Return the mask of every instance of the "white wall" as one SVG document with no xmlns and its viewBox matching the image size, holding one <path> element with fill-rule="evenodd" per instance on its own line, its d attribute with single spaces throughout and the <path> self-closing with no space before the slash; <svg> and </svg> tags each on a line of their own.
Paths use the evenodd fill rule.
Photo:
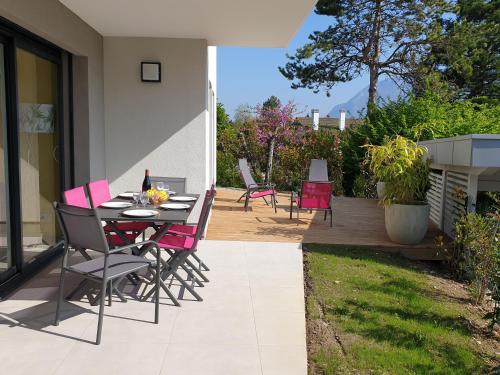
<svg viewBox="0 0 500 375">
<path fill-rule="evenodd" d="M 206 189 L 209 178 L 207 174 L 207 122 L 208 90 L 207 45 L 205 40 L 184 39 L 117 37 L 104 37 L 104 76 L 106 175 L 110 182 L 112 193 L 139 188 L 142 181 L 145 169 L 150 169 L 152 175 L 179 177 L 187 177 L 187 192 L 202 193 Z M 162 83 L 142 83 L 140 77 L 140 61 L 156 61 L 162 63 Z"/>
<path fill-rule="evenodd" d="M 208 59 L 207 63 L 208 75 L 208 80 L 210 84 L 208 95 L 213 95 L 208 100 L 207 124 L 208 128 L 207 135 L 207 154 L 208 160 L 207 170 L 209 171 L 207 185 L 208 186 L 216 182 L 216 131 L 217 127 L 216 118 L 217 88 L 217 47 L 213 46 L 208 46 Z"/>
</svg>

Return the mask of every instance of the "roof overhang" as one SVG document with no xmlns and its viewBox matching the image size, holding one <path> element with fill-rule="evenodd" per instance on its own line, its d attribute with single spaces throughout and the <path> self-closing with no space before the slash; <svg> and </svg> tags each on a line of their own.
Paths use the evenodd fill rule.
<svg viewBox="0 0 500 375">
<path fill-rule="evenodd" d="M 253 47 L 286 47 L 314 7 L 317 0 L 142 0 L 58 0 L 62 3 L 103 36 L 158 37 L 206 39 L 209 45 Z"/>
</svg>

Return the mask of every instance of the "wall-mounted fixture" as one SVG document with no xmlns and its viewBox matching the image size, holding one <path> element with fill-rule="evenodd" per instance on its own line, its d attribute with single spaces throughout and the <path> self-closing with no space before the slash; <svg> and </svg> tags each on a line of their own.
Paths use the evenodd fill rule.
<svg viewBox="0 0 500 375">
<path fill-rule="evenodd" d="M 144 82 L 161 82 L 161 63 L 157 62 L 141 62 L 141 81 Z"/>
</svg>

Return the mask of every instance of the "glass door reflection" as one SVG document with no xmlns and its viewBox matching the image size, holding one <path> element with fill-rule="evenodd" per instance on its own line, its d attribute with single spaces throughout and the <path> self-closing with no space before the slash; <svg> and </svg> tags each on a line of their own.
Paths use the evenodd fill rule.
<svg viewBox="0 0 500 375">
<path fill-rule="evenodd" d="M 24 262 L 29 262 L 55 244 L 58 239 L 58 231 L 52 203 L 59 199 L 59 164 L 58 155 L 59 135 L 57 119 L 58 87 L 58 68 L 56 64 L 19 47 L 16 52 L 18 99 L 19 166 L 22 214 L 22 230 L 23 256 Z"/>
</svg>

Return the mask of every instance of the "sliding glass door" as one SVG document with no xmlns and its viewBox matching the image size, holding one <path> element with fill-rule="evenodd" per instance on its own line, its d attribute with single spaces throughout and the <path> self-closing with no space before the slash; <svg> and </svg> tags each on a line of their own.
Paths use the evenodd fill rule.
<svg viewBox="0 0 500 375">
<path fill-rule="evenodd" d="M 57 119 L 58 87 L 58 66 L 53 62 L 21 48 L 16 48 L 18 110 L 19 164 L 20 190 L 22 213 L 22 234 L 23 262 L 29 262 L 49 249 L 58 241 L 57 225 L 52 203 L 59 199 L 60 193 L 59 148 L 59 136 Z"/>
<path fill-rule="evenodd" d="M 62 92 L 70 93 L 70 57 L 67 53 L 24 30 L 11 25 L 4 25 L 0 18 L 0 298 L 10 291 L 52 259 L 60 248 L 61 238 L 52 203 L 61 199 L 61 189 L 72 182 L 64 179 L 69 173 L 69 163 L 65 163 L 63 155 L 71 155 L 71 150 L 68 151 L 70 130 L 64 133 L 63 118 L 68 127 L 70 116 L 69 107 L 71 99 L 62 97 Z M 66 133 L 66 143 L 62 139 Z"/>
<path fill-rule="evenodd" d="M 15 272 L 15 266 L 13 260 L 13 255 L 10 237 L 10 223 L 8 201 L 8 173 L 7 124 L 7 108 L 6 89 L 5 48 L 4 43 L 0 43 L 0 281 L 4 279 Z"/>
</svg>

